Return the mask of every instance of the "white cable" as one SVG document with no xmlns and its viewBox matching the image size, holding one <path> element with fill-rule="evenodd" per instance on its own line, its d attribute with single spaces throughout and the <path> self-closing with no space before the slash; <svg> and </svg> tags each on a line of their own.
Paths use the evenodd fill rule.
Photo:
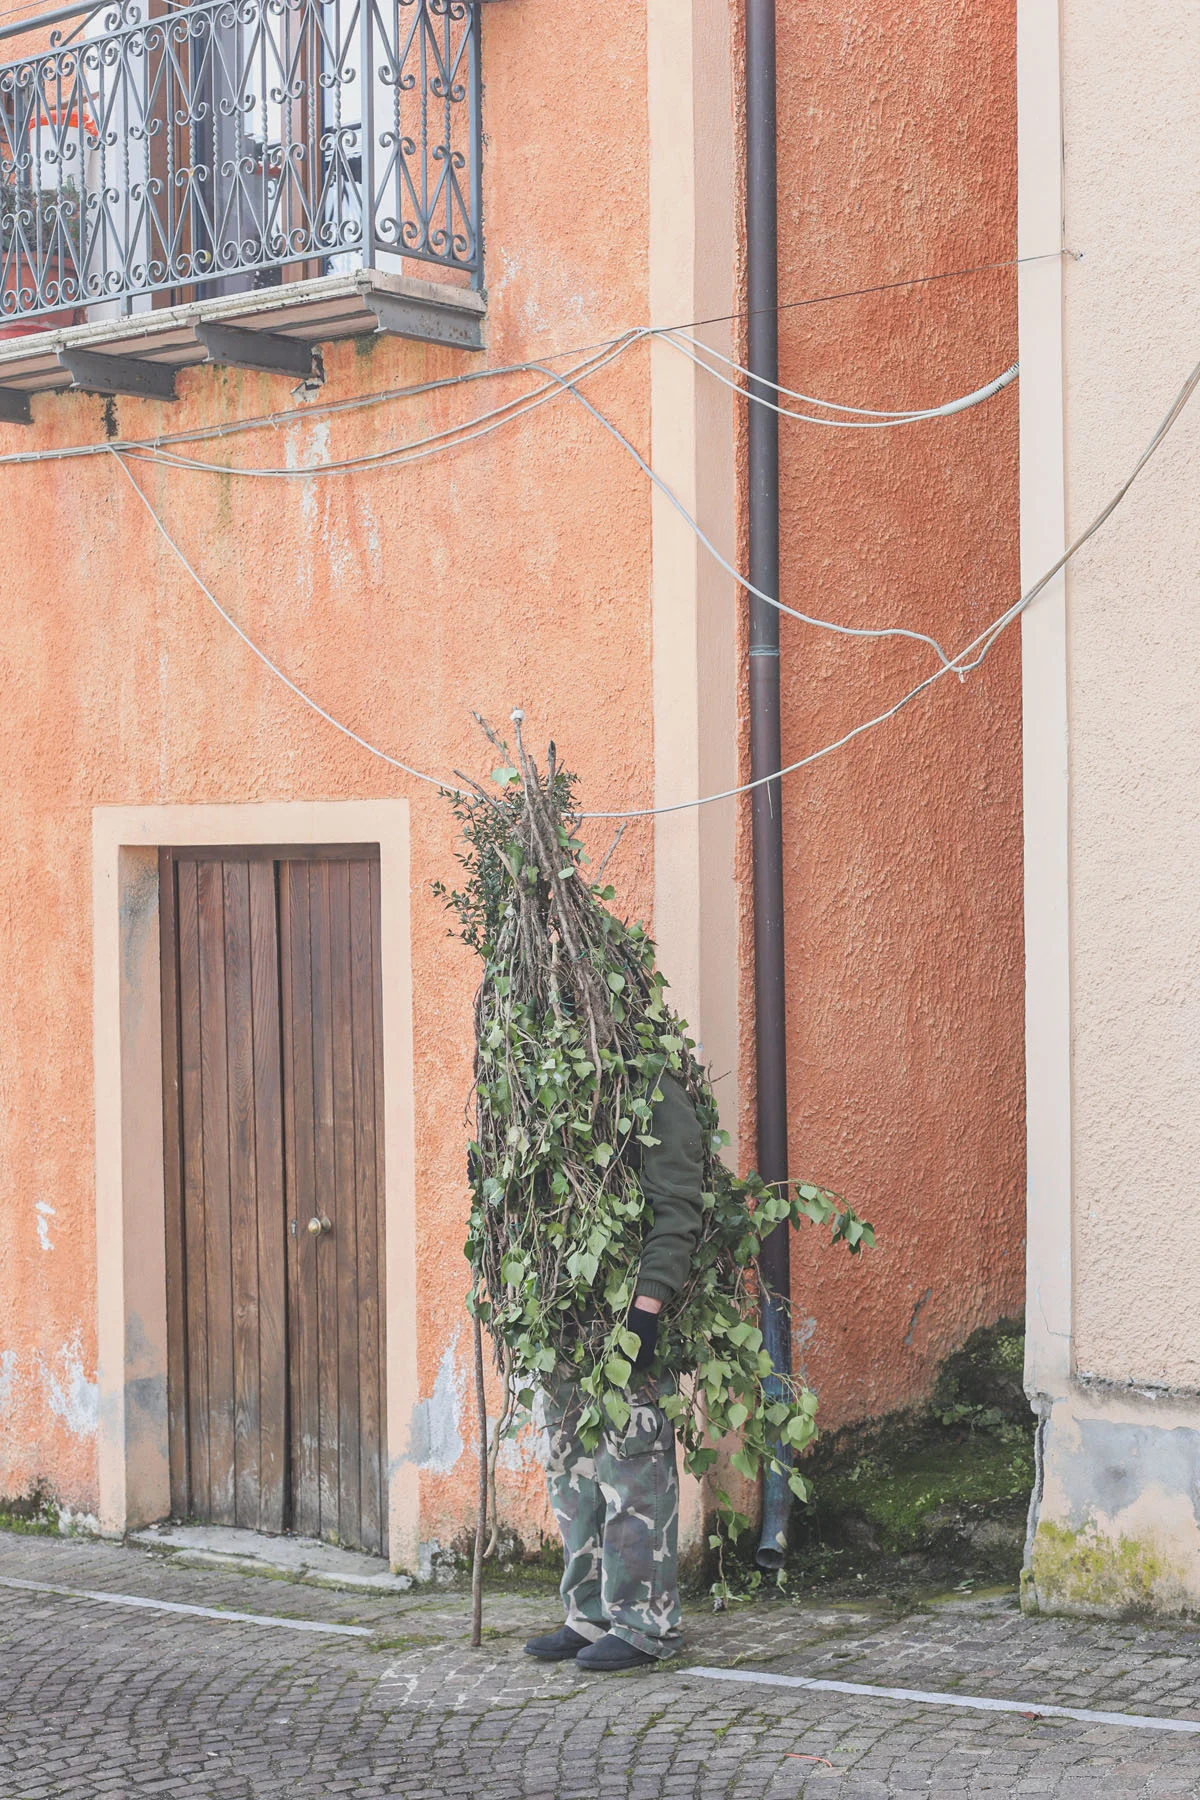
<svg viewBox="0 0 1200 1800">
<path fill-rule="evenodd" d="M 990 383 L 964 396 L 938 406 L 919 409 L 884 410 L 850 406 L 824 400 L 792 390 L 776 382 L 766 381 L 739 363 L 685 332 L 665 330 L 655 334 L 680 349 L 701 367 L 707 366 L 684 348 L 685 344 L 775 393 L 835 412 L 857 415 L 870 421 L 870 428 L 950 416 L 981 403 L 1008 385 L 1020 372 L 1016 362 Z M 709 367 L 708 372 L 745 398 L 768 406 L 782 415 L 820 425 L 832 425 L 840 422 L 811 417 L 774 405 L 764 397 L 750 392 Z"/>
<path fill-rule="evenodd" d="M 1197 362 L 1130 473 L 1104 507 L 1041 578 L 967 645 L 955 658 L 931 674 L 888 709 L 857 726 L 833 742 L 772 773 L 722 791 L 663 806 L 615 812 L 581 812 L 580 820 L 629 820 L 669 814 L 738 797 L 774 782 L 816 761 L 891 718 L 951 670 L 963 677 L 981 664 L 1002 632 L 1023 612 L 1107 520 L 1171 430 L 1200 381 L 1200 366 Z M 115 447 L 110 449 L 163 537 L 190 576 L 222 618 L 262 662 L 295 695 L 334 728 L 376 757 L 421 781 L 458 795 L 462 790 L 400 761 L 373 745 L 336 719 L 293 682 L 254 642 L 219 603 L 172 538 Z M 983 646 L 971 662 L 966 660 L 977 646 Z"/>
<path fill-rule="evenodd" d="M 463 790 L 415 768 L 385 752 L 362 737 L 331 714 L 301 688 L 256 644 L 220 603 L 167 530 L 157 512 L 136 480 L 119 451 L 111 449 L 109 453 L 114 457 L 163 538 L 184 568 L 223 620 L 276 678 L 318 716 L 357 745 L 391 766 L 420 781 L 460 796 Z"/>
<path fill-rule="evenodd" d="M 189 472 L 205 472 L 269 478 L 303 479 L 405 465 L 474 441 L 518 419 L 553 398 L 570 394 L 608 431 L 683 518 L 702 545 L 739 586 L 779 612 L 813 628 L 848 637 L 870 639 L 901 637 L 927 644 L 945 666 L 950 659 L 934 637 L 905 627 L 853 627 L 814 617 L 789 606 L 757 589 L 722 555 L 681 502 L 606 415 L 582 395 L 577 383 L 600 372 L 641 338 L 655 334 L 638 331 L 615 346 L 562 375 L 541 364 L 525 364 L 526 371 L 546 376 L 544 385 L 468 422 L 474 429 L 456 426 L 368 456 L 321 463 L 299 468 L 246 468 L 136 449 L 108 446 L 127 459 Z"/>
<path fill-rule="evenodd" d="M 934 683 L 953 670 L 962 679 L 980 666 L 999 637 L 1029 606 L 1111 516 L 1174 425 L 1200 381 L 1200 361 L 1193 368 L 1129 474 L 1102 509 L 1039 580 L 957 654 L 946 666 L 939 668 L 883 712 L 851 729 L 845 735 L 773 773 L 701 798 L 658 807 L 619 812 L 582 814 L 583 818 L 621 821 L 681 811 L 742 795 L 769 784 L 820 759 L 895 716 Z"/>
<path fill-rule="evenodd" d="M 120 452 L 149 449 L 169 444 L 214 441 L 245 432 L 293 424 L 299 417 L 315 418 L 384 404 L 447 388 L 529 370 L 528 362 L 468 371 L 431 381 L 335 401 L 306 402 L 302 412 L 294 408 L 211 426 L 198 427 L 139 440 L 115 439 L 103 442 L 0 455 L 0 468 L 108 454 L 113 449 Z M 861 288 L 810 296 L 778 305 L 779 313 L 813 305 L 887 292 L 904 287 L 1078 254 L 1061 249 Z M 746 317 L 744 312 L 693 320 L 671 327 L 630 328 L 610 338 L 563 350 L 547 352 L 538 363 L 608 350 L 627 337 L 686 332 Z M 808 399 L 808 403 L 836 410 L 869 410 L 839 408 L 836 403 Z M 808 398 L 780 388 L 792 398 Z"/>
<path fill-rule="evenodd" d="M 724 557 L 669 486 L 652 468 L 613 422 L 581 393 L 576 385 L 544 367 L 541 372 L 562 385 L 620 445 L 684 520 L 698 540 L 723 570 L 746 592 L 783 614 L 809 626 L 847 637 L 869 639 L 904 638 L 926 644 L 933 650 L 945 668 L 951 667 L 951 660 L 937 640 L 927 634 L 905 627 L 852 627 L 809 615 L 787 605 L 757 588 Z"/>
<path fill-rule="evenodd" d="M 167 441 L 97 447 L 118 449 L 130 458 L 194 473 L 213 473 L 248 478 L 292 480 L 402 466 L 473 441 L 522 416 L 561 393 L 561 382 L 573 383 L 597 374 L 644 337 L 660 336 L 697 365 L 743 397 L 797 419 L 805 416 L 778 408 L 760 396 L 750 394 L 701 361 L 668 334 L 639 328 L 584 360 L 550 382 L 461 423 L 381 451 L 299 467 L 240 466 L 178 455 L 163 447 Z M 945 407 L 880 422 L 909 422 L 943 416 L 979 403 L 1006 385 L 1017 373 L 1016 366 L 988 386 Z M 510 365 L 504 372 L 533 372 L 540 364 Z M 812 424 L 841 423 L 815 419 Z"/>
<path fill-rule="evenodd" d="M 522 362 L 473 370 L 432 381 L 350 397 L 339 401 L 306 403 L 302 408 L 293 408 L 264 415 L 142 439 L 110 439 L 103 442 L 0 455 L 0 469 L 97 456 L 141 452 L 152 453 L 175 444 L 216 441 L 251 431 L 286 428 L 320 417 L 383 405 L 449 388 L 530 371 L 534 365 Z M 590 356 L 621 349 L 647 333 L 639 327 L 590 348 Z M 577 352 L 554 352 L 536 365 L 540 372 L 543 362 Z M 225 464 L 214 464 L 212 469 L 223 474 L 232 472 Z"/>
<path fill-rule="evenodd" d="M 282 467 L 240 466 L 180 456 L 158 448 L 106 446 L 133 460 L 183 471 L 269 479 L 308 479 L 319 476 L 366 472 L 385 467 L 402 466 L 479 439 L 550 401 L 564 396 L 559 377 L 466 421 L 380 451 L 303 466 Z M 617 359 L 644 334 L 639 331 L 567 371 L 568 383 L 594 375 Z M 535 365 L 518 365 L 524 372 L 533 372 Z"/>
</svg>

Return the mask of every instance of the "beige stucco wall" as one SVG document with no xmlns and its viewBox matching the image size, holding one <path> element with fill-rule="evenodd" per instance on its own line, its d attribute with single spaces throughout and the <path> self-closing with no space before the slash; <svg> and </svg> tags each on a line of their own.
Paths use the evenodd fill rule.
<svg viewBox="0 0 1200 1800">
<path fill-rule="evenodd" d="M 1073 967 L 1075 997 L 1076 1367 L 1103 1377 L 1200 1387 L 1200 1210 L 1194 1205 L 1200 1156 L 1200 952 L 1196 937 L 1200 883 L 1200 636 L 1197 631 L 1199 406 L 1186 415 L 1129 500 L 1071 576 L 1069 638 Z M 1066 273 L 1065 345 L 1069 531 L 1074 536 L 1132 464 L 1196 357 L 1197 202 L 1200 196 L 1200 19 L 1194 6 L 1146 0 L 1134 10 L 1109 0 L 1068 0 L 1064 18 L 1067 243 L 1086 252 Z"/>
<path fill-rule="evenodd" d="M 1043 1414 L 1041 1479 L 1029 1561 L 1031 1598 L 1044 1607 L 1200 1606 L 1200 1525 L 1197 1518 L 1200 1435 L 1200 1220 L 1194 1200 L 1200 1155 L 1200 695 L 1196 609 L 1200 403 L 1194 402 L 1119 511 L 1030 617 L 1025 628 L 1027 928 L 1030 958 L 1030 1388 Z M 1131 8 L 1104 0 L 1028 0 L 1022 7 L 1022 213 L 1025 226 L 1051 224 L 1061 115 L 1063 261 L 1028 277 L 1022 313 L 1022 409 L 1032 423 L 1021 439 L 1026 581 L 1085 526 L 1128 472 L 1195 361 L 1196 202 L 1200 171 L 1200 38 L 1195 7 L 1155 0 Z M 1023 254 L 1054 249 L 1024 232 Z"/>
</svg>

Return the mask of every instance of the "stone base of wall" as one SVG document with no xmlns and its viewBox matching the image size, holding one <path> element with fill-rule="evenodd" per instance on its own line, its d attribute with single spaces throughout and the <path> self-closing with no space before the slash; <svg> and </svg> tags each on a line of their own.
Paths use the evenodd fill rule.
<svg viewBox="0 0 1200 1800">
<path fill-rule="evenodd" d="M 1040 1415 L 1037 1476 L 1022 1578 L 1022 1604 L 1025 1611 L 1103 1617 L 1200 1613 L 1200 1395 L 1079 1383 L 1066 1397 L 1033 1402 Z"/>
</svg>

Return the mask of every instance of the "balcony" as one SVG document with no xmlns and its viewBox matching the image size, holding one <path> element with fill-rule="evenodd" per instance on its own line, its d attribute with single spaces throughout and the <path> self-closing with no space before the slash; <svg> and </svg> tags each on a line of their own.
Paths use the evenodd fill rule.
<svg viewBox="0 0 1200 1800">
<path fill-rule="evenodd" d="M 481 345 L 479 0 L 117 0 L 62 8 L 0 30 L 0 49 L 25 53 L 0 66 L 0 418 L 28 418 L 29 393 L 48 386 L 171 396 L 176 367 L 206 359 L 303 374 L 319 341 L 381 329 L 472 349 Z"/>
</svg>

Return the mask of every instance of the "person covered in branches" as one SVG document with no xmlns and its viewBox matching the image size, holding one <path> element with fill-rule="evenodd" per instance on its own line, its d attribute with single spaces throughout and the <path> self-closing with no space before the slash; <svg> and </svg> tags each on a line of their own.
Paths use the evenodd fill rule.
<svg viewBox="0 0 1200 1800">
<path fill-rule="evenodd" d="M 530 1655 L 599 1671 L 628 1668 L 670 1655 L 679 1643 L 677 1442 L 697 1479 L 714 1472 L 721 1439 L 737 1434 L 729 1465 L 748 1483 L 769 1469 L 805 1499 L 809 1487 L 793 1460 L 815 1434 L 816 1397 L 800 1382 L 774 1370 L 757 1321 L 762 1238 L 780 1224 L 823 1223 L 854 1253 L 874 1241 L 871 1227 L 835 1196 L 806 1183 L 787 1194 L 726 1167 L 717 1104 L 686 1024 L 671 1008 L 649 933 L 608 909 L 614 890 L 586 874 L 575 778 L 559 765 L 551 743 L 544 777 L 525 751 L 516 712 L 516 762 L 482 719 L 479 723 L 505 761 L 491 776 L 498 793 L 469 778 L 449 797 L 461 827 L 462 890 L 437 889 L 458 918 L 458 935 L 485 965 L 475 1001 L 475 1137 L 469 1152 L 471 1205 L 467 1247 L 482 1387 L 482 1328 L 491 1335 L 506 1398 L 491 1450 L 492 1482 L 499 1439 L 529 1419 L 540 1388 L 550 1434 L 549 1492 L 564 1544 L 564 1627 L 528 1642 Z M 716 1487 L 717 1596 L 724 1594 L 723 1545 L 750 1524 Z"/>
<path fill-rule="evenodd" d="M 564 1574 L 559 1588 L 567 1619 L 559 1630 L 530 1639 L 525 1652 L 544 1661 L 575 1659 L 585 1670 L 615 1672 L 671 1656 L 681 1640 L 677 1569 L 679 1493 L 674 1425 L 659 1402 L 675 1383 L 655 1354 L 660 1310 L 681 1290 L 702 1231 L 703 1142 L 697 1114 L 680 1083 L 664 1071 L 655 1090 L 649 1142 L 641 1151 L 638 1174 L 647 1220 L 628 1326 L 640 1341 L 629 1386 L 629 1419 L 621 1430 L 610 1422 L 593 1450 L 585 1446 L 578 1427 L 588 1396 L 569 1378 L 548 1384 L 545 1416 L 550 1440 L 547 1474 L 549 1497 L 564 1545 Z"/>
</svg>

